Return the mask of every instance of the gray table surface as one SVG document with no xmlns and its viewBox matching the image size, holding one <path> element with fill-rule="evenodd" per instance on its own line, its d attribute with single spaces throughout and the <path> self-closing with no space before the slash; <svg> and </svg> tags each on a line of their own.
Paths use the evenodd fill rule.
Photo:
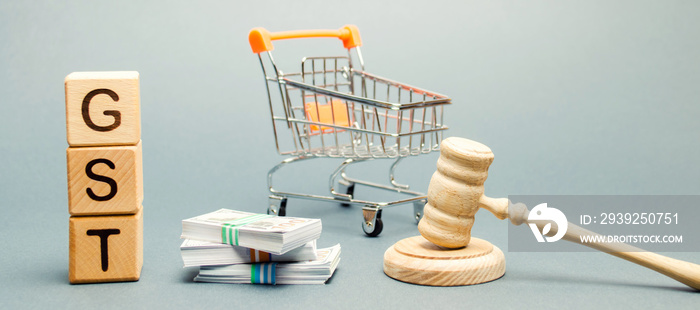
<svg viewBox="0 0 700 310">
<path fill-rule="evenodd" d="M 464 1 L 459 4 L 443 1 L 379 2 L 365 1 L 150 2 L 0 1 L 0 94 L 3 109 L 0 115 L 0 194 L 3 213 L 0 229 L 0 298 L 3 308 L 240 308 L 261 307 L 281 309 L 322 308 L 384 309 L 391 305 L 412 308 L 663 308 L 698 308 L 698 294 L 657 273 L 602 253 L 516 253 L 507 251 L 507 223 L 481 211 L 472 234 L 488 240 L 506 251 L 507 275 L 492 283 L 465 287 L 437 288 L 412 285 L 392 280 L 382 273 L 382 253 L 395 242 L 418 233 L 408 205 L 384 211 L 385 231 L 377 238 L 365 237 L 360 228 L 360 208 L 296 200 L 289 201 L 289 215 L 322 218 L 324 229 L 319 246 L 342 245 L 342 260 L 336 274 L 326 286 L 274 286 L 193 284 L 194 270 L 183 269 L 178 247 L 182 219 L 223 207 L 263 212 L 267 203 L 266 172 L 283 157 L 275 152 L 262 77 L 257 60 L 247 44 L 247 31 L 260 25 L 272 30 L 335 28 L 352 22 L 360 28 L 367 71 L 446 94 L 454 100 L 444 121 L 451 127 L 448 135 L 470 138 L 490 146 L 496 155 L 486 186 L 488 195 L 534 194 L 700 194 L 700 124 L 700 87 L 700 3 L 685 1 Z M 89 285 L 68 285 L 68 222 L 65 149 L 64 77 L 72 71 L 133 70 L 140 71 L 145 194 L 144 268 L 139 282 Z M 320 159 L 282 171 L 279 185 L 322 194 L 328 173 L 339 161 Z M 434 169 L 437 153 L 408 159 L 398 172 L 399 178 L 423 192 Z M 388 162 L 374 161 L 352 171 L 371 179 L 385 181 Z M 275 55 L 294 55 L 299 46 L 280 42 Z M 700 253 L 668 253 L 676 258 L 700 263 Z M 379 193 L 358 191 L 379 199 Z M 312 40 L 310 47 L 324 42 Z"/>
</svg>

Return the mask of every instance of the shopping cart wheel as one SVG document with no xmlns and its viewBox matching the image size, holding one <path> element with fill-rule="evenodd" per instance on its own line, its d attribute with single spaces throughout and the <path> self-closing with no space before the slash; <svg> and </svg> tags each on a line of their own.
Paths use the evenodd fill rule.
<svg viewBox="0 0 700 310">
<path fill-rule="evenodd" d="M 273 196 L 271 195 L 269 198 L 269 207 L 267 211 L 267 214 L 271 215 L 286 216 L 286 208 L 287 200 L 289 200 L 285 197 Z"/>
<path fill-rule="evenodd" d="M 381 219 L 376 219 L 375 223 L 373 227 L 368 225 L 365 221 L 362 226 L 363 230 L 367 236 L 371 237 L 375 237 L 379 235 L 382 232 L 383 228 L 383 223 Z"/>
<path fill-rule="evenodd" d="M 343 179 L 342 179 L 338 181 L 339 187 L 339 191 L 352 196 L 354 193 L 355 184 L 354 182 L 350 182 Z M 352 205 L 348 203 L 341 203 L 340 206 L 343 207 L 349 207 Z"/>
<path fill-rule="evenodd" d="M 363 214 L 364 220 L 362 224 L 362 228 L 365 234 L 370 237 L 376 237 L 382 232 L 383 228 L 383 223 L 381 219 L 381 210 L 371 209 L 367 208 L 363 208 Z"/>
</svg>

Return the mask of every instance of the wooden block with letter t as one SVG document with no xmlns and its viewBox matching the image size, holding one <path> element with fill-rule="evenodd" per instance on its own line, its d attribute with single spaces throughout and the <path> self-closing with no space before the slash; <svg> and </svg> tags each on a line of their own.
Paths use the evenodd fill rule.
<svg viewBox="0 0 700 310">
<path fill-rule="evenodd" d="M 69 279 L 71 283 L 86 283 L 132 281 L 139 281 L 143 262 L 143 215 L 140 211 L 133 215 L 103 216 L 71 217 L 69 221 Z"/>
<path fill-rule="evenodd" d="M 120 72 L 75 72 L 68 75 L 65 79 L 66 109 L 67 139 L 70 146 L 135 145 L 140 139 L 140 112 L 139 73 L 134 71 L 124 71 Z"/>
<path fill-rule="evenodd" d="M 71 215 L 101 215 L 134 214 L 140 210 L 143 199 L 143 179 L 141 142 L 133 146 L 89 147 L 68 147 L 67 152 L 69 211 Z"/>
</svg>

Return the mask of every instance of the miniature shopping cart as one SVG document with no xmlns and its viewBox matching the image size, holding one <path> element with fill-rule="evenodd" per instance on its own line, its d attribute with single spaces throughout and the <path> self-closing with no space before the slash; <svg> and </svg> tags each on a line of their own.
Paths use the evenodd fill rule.
<svg viewBox="0 0 700 310">
<path fill-rule="evenodd" d="M 268 174 L 269 197 L 270 203 L 268 214 L 285 215 L 288 197 L 339 202 L 343 205 L 362 205 L 362 230 L 369 236 L 378 236 L 383 228 L 381 217 L 383 208 L 405 204 L 413 204 L 415 220 L 420 221 L 427 198 L 425 194 L 409 190 L 409 186 L 400 184 L 394 178 L 394 172 L 404 157 L 426 154 L 438 150 L 443 131 L 447 129 L 443 122 L 443 108 L 452 101 L 447 96 L 397 82 L 365 72 L 363 60 L 360 50 L 361 40 L 357 26 L 347 25 L 337 30 L 310 30 L 279 32 L 272 33 L 262 28 L 252 29 L 248 37 L 253 51 L 258 55 L 265 79 L 277 151 L 282 155 L 292 156 L 272 168 Z M 273 174 L 283 166 L 304 160 L 321 157 L 344 158 L 343 162 L 331 173 L 328 184 L 330 192 L 327 196 L 279 191 L 272 186 Z M 272 56 L 273 40 L 311 37 L 335 37 L 340 39 L 347 50 L 347 56 L 318 57 L 306 57 L 301 60 L 301 72 L 284 73 L 279 69 Z M 349 177 L 345 171 L 350 164 L 381 158 L 394 159 L 389 171 L 390 184 L 386 185 L 369 182 Z M 406 194 L 410 197 L 388 202 L 376 202 L 357 199 L 353 193 L 357 184 Z"/>
</svg>

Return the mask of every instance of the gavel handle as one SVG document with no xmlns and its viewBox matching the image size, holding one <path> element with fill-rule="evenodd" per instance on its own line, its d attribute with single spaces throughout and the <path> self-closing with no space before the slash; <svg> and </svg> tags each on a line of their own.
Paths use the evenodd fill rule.
<svg viewBox="0 0 700 310">
<path fill-rule="evenodd" d="M 680 260 L 675 259 L 640 249 L 624 243 L 608 243 L 586 242 L 581 241 L 581 236 L 600 236 L 597 233 L 587 230 L 569 222 L 567 230 L 562 239 L 604 252 L 656 271 L 678 281 L 695 289 L 700 291 L 700 265 Z M 510 205 L 514 208 L 509 211 L 509 202 L 507 198 L 500 198 L 496 199 L 485 196 L 482 196 L 479 202 L 480 207 L 488 210 L 500 219 L 510 218 L 511 222 L 515 225 L 519 225 L 523 223 L 534 223 L 540 226 L 546 224 L 527 220 L 529 211 L 524 204 L 518 204 Z M 557 231 L 557 226 L 553 224 L 548 235 L 554 235 Z"/>
<path fill-rule="evenodd" d="M 508 198 L 493 198 L 482 195 L 479 201 L 479 208 L 485 209 L 489 211 L 493 214 L 499 219 L 503 220 L 504 219 L 509 218 L 509 202 Z M 527 207 L 524 208 L 527 209 Z"/>
<path fill-rule="evenodd" d="M 643 250 L 624 243 L 594 243 L 581 241 L 581 236 L 596 236 L 598 234 L 580 227 L 569 222 L 567 230 L 562 239 L 589 247 L 612 255 L 651 269 L 667 276 L 700 291 L 700 265 L 672 258 Z"/>
</svg>

